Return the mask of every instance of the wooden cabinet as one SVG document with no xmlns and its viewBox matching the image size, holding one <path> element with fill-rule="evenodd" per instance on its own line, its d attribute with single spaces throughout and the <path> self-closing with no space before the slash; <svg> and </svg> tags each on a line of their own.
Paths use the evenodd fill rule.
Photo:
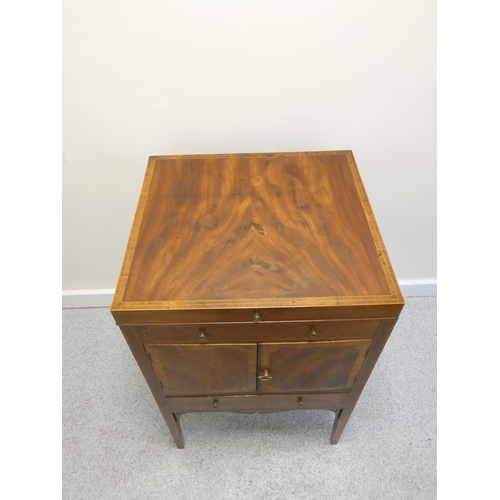
<svg viewBox="0 0 500 500">
<path fill-rule="evenodd" d="M 337 414 L 330 442 L 337 442 L 403 307 L 404 302 L 351 151 L 328 152 L 150 157 L 111 311 L 137 361 L 178 447 L 185 446 L 179 422 L 183 413 L 201 411 L 233 411 L 260 412 L 296 409 L 330 409 Z"/>
</svg>

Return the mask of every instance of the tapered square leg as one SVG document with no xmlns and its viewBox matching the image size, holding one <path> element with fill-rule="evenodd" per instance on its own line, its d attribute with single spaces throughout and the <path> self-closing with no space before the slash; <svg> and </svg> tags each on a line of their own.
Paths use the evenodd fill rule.
<svg viewBox="0 0 500 500">
<path fill-rule="evenodd" d="M 185 445 L 184 439 L 180 425 L 179 419 L 179 415 L 172 413 L 170 413 L 166 407 L 162 407 L 162 414 L 166 422 L 172 436 L 176 445 L 178 449 L 183 449 Z"/>
<path fill-rule="evenodd" d="M 179 415 L 172 412 L 170 407 L 166 401 L 165 395 L 162 390 L 150 363 L 146 353 L 136 335 L 134 328 L 129 326 L 120 327 L 120 328 L 145 378 L 168 427 L 178 449 L 183 449 L 185 444 L 179 421 Z"/>
<path fill-rule="evenodd" d="M 347 414 L 344 418 L 344 411 L 341 409 L 335 412 L 336 415 L 331 435 L 330 441 L 332 445 L 337 444 L 339 441 L 349 417 Z"/>
</svg>

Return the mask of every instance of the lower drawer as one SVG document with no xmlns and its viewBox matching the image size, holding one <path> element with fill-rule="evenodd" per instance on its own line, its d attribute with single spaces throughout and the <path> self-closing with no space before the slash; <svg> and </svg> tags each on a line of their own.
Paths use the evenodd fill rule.
<svg viewBox="0 0 500 500">
<path fill-rule="evenodd" d="M 325 409 L 332 410 L 344 407 L 349 397 L 349 393 L 314 394 L 258 395 L 218 396 L 174 397 L 166 398 L 173 412 L 178 413 L 197 412 L 216 411 L 253 412 L 280 411 L 298 409 Z"/>
</svg>

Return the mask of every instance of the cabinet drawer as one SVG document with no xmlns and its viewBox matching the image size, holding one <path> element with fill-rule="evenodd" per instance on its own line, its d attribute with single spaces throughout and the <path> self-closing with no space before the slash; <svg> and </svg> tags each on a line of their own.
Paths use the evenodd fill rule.
<svg viewBox="0 0 500 500">
<path fill-rule="evenodd" d="M 373 339 L 382 323 L 378 320 L 338 320 L 337 321 L 293 322 L 238 324 L 203 324 L 191 325 L 143 326 L 134 327 L 137 334 L 141 339 L 143 343 L 200 343 L 265 342 L 331 340 L 356 339 Z"/>
<path fill-rule="evenodd" d="M 169 397 L 167 400 L 170 406 L 175 413 L 184 413 L 202 411 L 267 412 L 300 409 L 338 409 L 344 407 L 350 394 L 344 391 L 344 393 L 320 394 L 299 394 L 301 393 L 282 395 L 248 395 L 228 396 L 220 395 L 193 397 Z"/>
</svg>

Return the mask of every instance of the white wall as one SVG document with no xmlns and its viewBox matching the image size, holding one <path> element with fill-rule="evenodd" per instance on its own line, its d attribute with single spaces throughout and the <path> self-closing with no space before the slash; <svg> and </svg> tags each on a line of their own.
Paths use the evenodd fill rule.
<svg viewBox="0 0 500 500">
<path fill-rule="evenodd" d="M 399 280 L 436 279 L 436 0 L 282 0 L 221 1 L 121 0 L 65 0 L 63 12 L 63 290 L 115 288 L 149 155 L 352 149 Z"/>
</svg>

